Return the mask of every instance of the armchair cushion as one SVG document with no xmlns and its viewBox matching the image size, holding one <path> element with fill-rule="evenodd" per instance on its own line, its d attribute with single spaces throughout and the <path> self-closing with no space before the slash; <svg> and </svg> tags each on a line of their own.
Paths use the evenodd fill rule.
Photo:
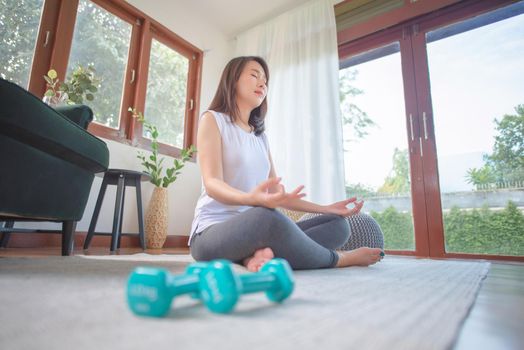
<svg viewBox="0 0 524 350">
<path fill-rule="evenodd" d="M 66 105 L 64 106 L 59 106 L 55 108 L 56 111 L 64 115 L 70 120 L 74 122 L 82 128 L 87 129 L 89 124 L 93 119 L 93 114 L 90 108 L 88 108 L 84 105 Z"/>
</svg>

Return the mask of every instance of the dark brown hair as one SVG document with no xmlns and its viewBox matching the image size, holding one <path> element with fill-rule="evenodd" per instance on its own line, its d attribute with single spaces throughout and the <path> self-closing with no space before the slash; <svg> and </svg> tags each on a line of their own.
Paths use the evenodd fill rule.
<svg viewBox="0 0 524 350">
<path fill-rule="evenodd" d="M 236 84 L 246 64 L 251 61 L 255 61 L 261 65 L 264 71 L 266 78 L 266 85 L 268 84 L 269 78 L 269 72 L 267 64 L 263 58 L 256 56 L 242 56 L 230 60 L 224 69 L 215 95 L 208 109 L 227 114 L 230 116 L 232 122 L 235 122 L 240 116 L 240 112 L 236 103 Z M 267 95 L 262 102 L 261 105 L 251 111 L 248 124 L 252 126 L 256 136 L 260 135 L 265 129 L 264 121 L 267 110 Z"/>
</svg>

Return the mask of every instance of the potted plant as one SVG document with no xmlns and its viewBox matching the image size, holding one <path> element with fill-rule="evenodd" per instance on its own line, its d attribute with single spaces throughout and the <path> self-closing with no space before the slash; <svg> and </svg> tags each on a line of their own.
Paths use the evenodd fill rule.
<svg viewBox="0 0 524 350">
<path fill-rule="evenodd" d="M 57 72 L 53 69 L 49 70 L 47 74 L 44 77 L 47 88 L 43 98 L 44 102 L 52 106 L 56 106 L 64 103 L 71 104 L 82 104 L 85 100 L 90 101 L 94 101 L 94 95 L 98 90 L 97 86 L 100 84 L 100 79 L 95 76 L 95 69 L 91 66 L 84 67 L 80 65 L 73 70 L 70 79 L 66 82 L 60 82 L 57 76 Z"/>
<path fill-rule="evenodd" d="M 156 127 L 145 119 L 143 114 L 135 109 L 130 107 L 128 111 L 142 124 L 146 131 L 151 137 L 151 147 L 152 153 L 148 158 L 143 152 L 138 151 L 137 158 L 141 160 L 141 163 L 144 167 L 144 172 L 151 176 L 150 182 L 155 185 L 152 197 L 146 211 L 145 222 L 146 248 L 162 248 L 167 237 L 168 221 L 168 194 L 167 189 L 177 178 L 185 164 L 193 155 L 196 151 L 196 147 L 192 146 L 182 150 L 180 159 L 175 158 L 171 167 L 164 168 L 165 157 L 159 157 L 158 139 L 159 133 Z"/>
<path fill-rule="evenodd" d="M 47 104 L 53 107 L 60 105 L 66 102 L 67 98 L 67 95 L 63 93 L 60 89 L 60 82 L 57 77 L 57 73 L 54 69 L 50 69 L 47 74 L 44 78 L 46 82 L 46 91 L 42 100 Z"/>
</svg>

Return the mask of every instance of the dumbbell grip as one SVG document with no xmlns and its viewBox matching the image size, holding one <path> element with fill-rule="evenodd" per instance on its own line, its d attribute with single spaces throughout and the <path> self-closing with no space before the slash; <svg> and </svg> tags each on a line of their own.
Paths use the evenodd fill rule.
<svg viewBox="0 0 524 350">
<path fill-rule="evenodd" d="M 275 281 L 275 277 L 273 274 L 261 272 L 256 273 L 239 275 L 241 283 L 242 291 L 245 294 L 249 293 L 253 293 L 265 290 L 270 289 L 274 287 Z"/>
<path fill-rule="evenodd" d="M 167 280 L 170 291 L 170 294 L 173 296 L 190 293 L 197 292 L 199 284 L 199 275 L 182 275 L 180 276 L 169 276 L 168 281 Z"/>
</svg>

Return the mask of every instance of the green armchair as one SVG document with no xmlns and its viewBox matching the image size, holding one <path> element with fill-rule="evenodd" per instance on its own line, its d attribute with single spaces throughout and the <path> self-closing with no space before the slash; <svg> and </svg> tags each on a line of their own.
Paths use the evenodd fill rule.
<svg viewBox="0 0 524 350">
<path fill-rule="evenodd" d="M 87 202 L 95 173 L 107 171 L 109 160 L 109 152 L 106 144 L 85 130 L 93 117 L 91 109 L 82 105 L 66 106 L 54 109 L 46 105 L 38 98 L 19 86 L 0 78 L 0 157 L 0 220 L 6 223 L 0 228 L 1 240 L 0 244 L 5 247 L 11 233 L 40 230 L 13 228 L 14 221 L 52 221 L 62 223 L 62 255 L 70 255 L 73 250 L 76 223 L 82 218 Z"/>
</svg>

